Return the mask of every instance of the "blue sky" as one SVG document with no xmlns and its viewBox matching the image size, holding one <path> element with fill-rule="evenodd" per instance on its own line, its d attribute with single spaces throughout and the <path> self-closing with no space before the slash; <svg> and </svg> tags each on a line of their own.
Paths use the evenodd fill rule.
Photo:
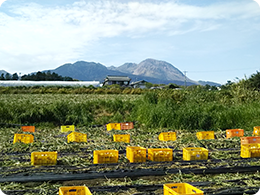
<svg viewBox="0 0 260 195">
<path fill-rule="evenodd" d="M 224 84 L 229 80 L 235 81 L 249 76 L 260 69 L 260 6 L 252 0 L 116 0 L 5 0 L 0 7 L 0 70 L 5 70 L 11 73 L 18 73 L 27 74 L 31 72 L 53 69 L 65 63 L 73 63 L 79 60 L 98 62 L 106 66 L 119 66 L 127 62 L 138 63 L 148 58 L 152 58 L 169 62 L 181 71 L 187 71 L 187 76 L 193 80 L 215 81 Z"/>
</svg>

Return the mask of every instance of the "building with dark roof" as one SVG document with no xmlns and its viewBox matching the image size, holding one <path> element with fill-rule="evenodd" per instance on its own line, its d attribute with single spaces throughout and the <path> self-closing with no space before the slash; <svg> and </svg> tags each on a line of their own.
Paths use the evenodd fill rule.
<svg viewBox="0 0 260 195">
<path fill-rule="evenodd" d="M 134 88 L 142 88 L 142 89 L 146 88 L 146 85 L 147 81 L 143 80 L 139 80 L 141 81 L 138 81 L 130 83 L 130 86 Z"/>
<path fill-rule="evenodd" d="M 103 86 L 108 85 L 110 85 L 117 84 L 121 86 L 129 86 L 129 84 L 131 80 L 128 76 L 121 76 L 109 75 L 104 79 Z"/>
</svg>

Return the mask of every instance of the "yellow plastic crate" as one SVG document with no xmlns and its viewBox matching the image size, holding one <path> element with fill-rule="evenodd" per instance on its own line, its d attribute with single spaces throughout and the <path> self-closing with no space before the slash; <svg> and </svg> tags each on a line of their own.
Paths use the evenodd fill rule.
<svg viewBox="0 0 260 195">
<path fill-rule="evenodd" d="M 260 144 L 243 144 L 245 145 L 241 145 L 241 157 L 243 158 L 247 158 L 260 157 Z"/>
<path fill-rule="evenodd" d="M 75 131 L 75 126 L 73 125 L 63 125 L 65 126 L 61 126 L 61 132 L 64 132 Z"/>
<path fill-rule="evenodd" d="M 253 130 L 253 135 L 255 136 L 259 136 L 260 134 L 260 126 L 255 126 Z"/>
<path fill-rule="evenodd" d="M 204 148 L 198 147 L 199 148 L 193 147 L 189 147 L 187 148 L 183 148 L 183 159 L 184 161 L 199 160 L 207 160 L 208 158 L 208 150 Z"/>
<path fill-rule="evenodd" d="M 31 164 L 34 165 L 40 165 L 44 166 L 49 165 L 56 165 L 57 161 L 57 152 L 32 152 L 31 155 Z"/>
<path fill-rule="evenodd" d="M 173 153 L 172 149 L 166 148 L 150 148 L 152 149 L 148 149 L 148 160 L 160 162 L 167 161 L 172 161 L 173 159 Z"/>
<path fill-rule="evenodd" d="M 133 146 L 127 146 L 126 149 L 126 156 L 130 163 L 145 162 L 146 162 L 146 148 Z"/>
<path fill-rule="evenodd" d="M 59 190 L 59 195 L 92 195 L 92 194 L 89 189 L 88 187 L 84 186 L 63 186 L 65 187 L 60 187 Z"/>
<path fill-rule="evenodd" d="M 26 144 L 32 143 L 34 140 L 34 136 L 30 134 L 15 134 L 14 137 L 13 144 L 17 142 L 22 142 Z"/>
<path fill-rule="evenodd" d="M 198 139 L 199 140 L 204 140 L 215 139 L 214 135 L 214 131 L 200 131 L 202 132 L 198 132 L 197 131 L 196 136 Z"/>
<path fill-rule="evenodd" d="M 176 132 L 164 132 L 160 133 L 158 137 L 160 141 L 176 141 Z"/>
<path fill-rule="evenodd" d="M 113 163 L 117 163 L 118 161 L 118 150 L 97 150 L 93 152 L 93 163 L 96 164 Z"/>
<path fill-rule="evenodd" d="M 110 123 L 106 125 L 107 131 L 114 130 L 121 130 L 121 124 L 119 123 Z"/>
<path fill-rule="evenodd" d="M 121 142 L 130 143 L 130 134 L 114 134 L 113 136 L 113 140 L 116 142 Z"/>
<path fill-rule="evenodd" d="M 73 142 L 79 142 L 77 143 L 83 142 L 87 142 L 87 134 L 77 132 L 74 132 L 70 133 L 67 137 L 67 141 L 68 143 Z"/>
<path fill-rule="evenodd" d="M 31 133 L 35 132 L 35 126 L 22 126 L 21 128 L 23 132 L 31 132 Z"/>
<path fill-rule="evenodd" d="M 203 191 L 187 183 L 170 183 L 168 184 L 164 184 L 163 187 L 164 191 L 164 195 L 203 195 L 204 193 Z"/>
<path fill-rule="evenodd" d="M 242 129 L 227 129 L 226 132 L 226 138 L 239 137 L 243 137 L 244 135 L 244 130 Z"/>
</svg>

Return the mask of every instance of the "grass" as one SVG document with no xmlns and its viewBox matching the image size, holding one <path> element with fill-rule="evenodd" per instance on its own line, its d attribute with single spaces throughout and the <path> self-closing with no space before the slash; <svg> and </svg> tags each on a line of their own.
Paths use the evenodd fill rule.
<svg viewBox="0 0 260 195">
<path fill-rule="evenodd" d="M 30 153 L 34 151 L 57 151 L 61 153 L 69 152 L 76 154 L 59 157 L 58 165 L 86 166 L 92 164 L 93 158 L 92 152 L 95 150 L 112 149 L 124 150 L 128 145 L 149 148 L 163 148 L 172 147 L 176 150 L 181 150 L 185 147 L 204 147 L 213 151 L 209 154 L 211 159 L 230 159 L 239 158 L 241 154 L 214 150 L 220 148 L 240 148 L 240 138 L 225 139 L 225 129 L 238 128 L 245 129 L 245 136 L 251 136 L 254 127 L 260 124 L 259 116 L 260 112 L 259 108 L 260 104 L 257 98 L 257 93 L 251 93 L 242 95 L 240 91 L 236 93 L 232 91 L 208 92 L 195 89 L 194 91 L 176 91 L 172 90 L 154 91 L 141 95 L 127 94 L 67 94 L 0 94 L 0 121 L 1 125 L 0 132 L 0 150 L 2 154 L 0 164 L 0 168 L 11 167 L 17 167 L 21 168 L 30 166 L 30 155 L 25 155 L 26 162 L 22 162 L 5 153 Z M 81 181 L 88 186 L 109 185 L 158 184 L 177 182 L 212 181 L 217 183 L 207 188 L 226 188 L 239 185 L 232 183 L 225 184 L 225 180 L 234 179 L 245 180 L 244 186 L 259 186 L 259 180 L 255 179 L 258 173 L 250 174 L 232 174 L 198 175 L 178 173 L 150 179 L 146 177 L 132 179 L 128 178 L 118 179 L 106 179 L 94 181 Z M 105 124 L 109 122 L 122 122 L 125 121 L 136 121 L 135 128 L 127 131 L 131 136 L 130 144 L 112 142 L 112 134 L 117 133 L 123 133 L 119 131 L 106 131 Z M 49 189 L 57 189 L 67 183 L 61 182 L 51 183 L 45 182 L 43 183 L 0 183 L 0 189 L 5 190 L 18 189 L 41 188 L 41 194 L 50 194 Z M 65 124 L 75 124 L 79 132 L 86 133 L 88 137 L 88 143 L 67 143 L 66 138 L 67 134 L 60 132 L 59 126 Z M 12 143 L 14 134 L 20 132 L 20 124 L 36 125 L 35 142 L 31 144 Z M 175 131 L 177 135 L 177 141 L 160 142 L 158 138 L 159 132 Z M 196 132 L 203 130 L 214 130 L 216 140 L 197 140 Z M 128 162 L 124 154 L 120 154 L 119 161 L 122 167 Z M 136 188 L 131 191 L 105 194 L 124 194 L 137 193 Z M 75 181 L 66 182 L 71 185 L 80 184 Z M 181 156 L 176 155 L 173 160 L 181 160 Z M 250 165 L 259 165 L 259 162 L 251 162 Z M 154 194 L 162 194 L 161 188 Z M 91 126 L 97 124 L 104 125 L 100 127 Z M 200 167 L 199 163 L 193 166 Z"/>
</svg>

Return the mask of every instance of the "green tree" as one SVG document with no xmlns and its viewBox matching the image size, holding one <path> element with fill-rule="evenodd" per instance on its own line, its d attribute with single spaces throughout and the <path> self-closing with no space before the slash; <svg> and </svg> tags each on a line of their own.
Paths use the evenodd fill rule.
<svg viewBox="0 0 260 195">
<path fill-rule="evenodd" d="M 12 80 L 18 80 L 19 78 L 18 74 L 16 73 L 15 72 L 12 76 Z"/>
<path fill-rule="evenodd" d="M 3 72 L 0 77 L 0 80 L 5 80 L 5 77 Z"/>
<path fill-rule="evenodd" d="M 6 72 L 5 79 L 7 80 L 11 80 L 12 78 L 11 74 L 7 73 Z"/>
<path fill-rule="evenodd" d="M 255 89 L 260 90 L 260 72 L 257 71 L 257 73 L 251 75 L 251 76 L 248 80 L 249 86 Z"/>
</svg>

